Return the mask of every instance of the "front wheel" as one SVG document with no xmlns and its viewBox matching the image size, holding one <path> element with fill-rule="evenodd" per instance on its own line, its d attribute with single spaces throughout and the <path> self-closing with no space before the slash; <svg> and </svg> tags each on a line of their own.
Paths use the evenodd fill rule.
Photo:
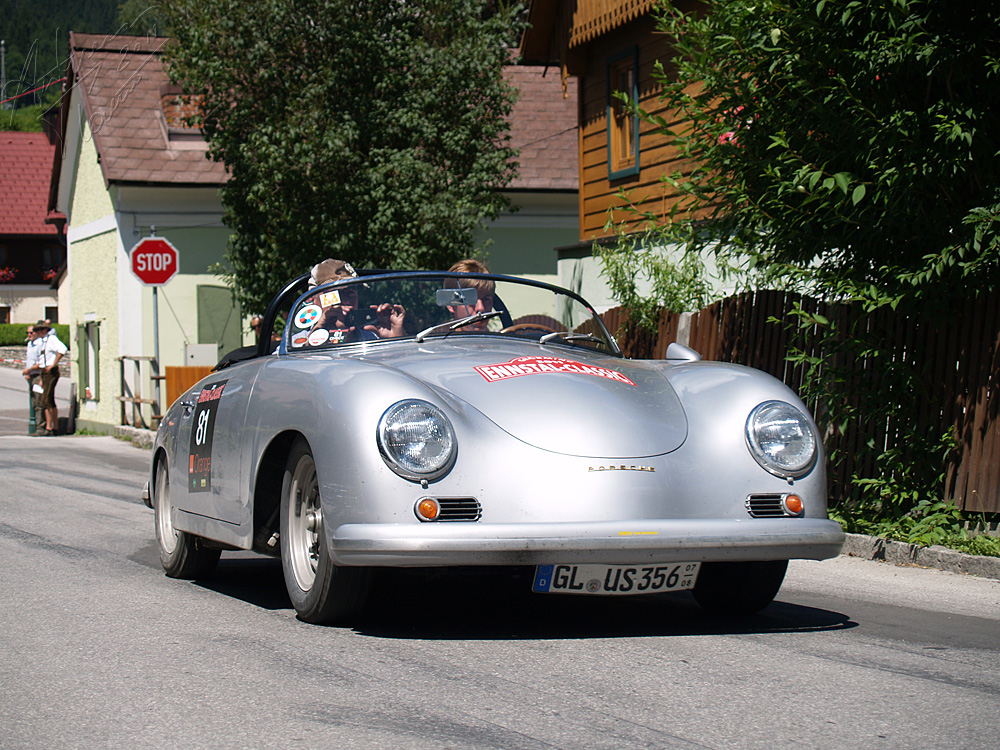
<svg viewBox="0 0 1000 750">
<path fill-rule="evenodd" d="M 156 474 L 153 501 L 157 544 L 162 567 L 168 577 L 183 579 L 196 579 L 208 577 L 214 570 L 220 558 L 220 550 L 206 548 L 204 542 L 201 538 L 176 529 L 173 524 L 173 511 L 169 491 L 169 474 L 165 459 L 159 463 Z"/>
<path fill-rule="evenodd" d="M 337 566 L 333 563 L 328 550 L 323 523 L 323 511 L 315 463 L 307 443 L 300 438 L 293 446 L 287 461 L 282 484 L 280 528 L 282 567 L 288 594 L 300 619 L 314 624 L 332 624 L 344 621 L 360 612 L 364 605 L 371 584 L 371 572 L 369 568 Z"/>
<path fill-rule="evenodd" d="M 704 562 L 692 593 L 697 602 L 706 610 L 714 614 L 743 615 L 755 613 L 771 603 L 779 590 L 786 572 L 788 560 L 773 561 L 723 562 Z"/>
</svg>

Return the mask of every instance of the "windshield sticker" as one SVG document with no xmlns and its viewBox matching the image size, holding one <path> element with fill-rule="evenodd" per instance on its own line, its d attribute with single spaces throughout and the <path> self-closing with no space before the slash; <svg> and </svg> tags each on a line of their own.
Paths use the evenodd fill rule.
<svg viewBox="0 0 1000 750">
<path fill-rule="evenodd" d="M 548 373 L 562 373 L 581 374 L 613 380 L 636 387 L 635 383 L 620 372 L 561 358 L 535 356 L 512 359 L 508 362 L 474 367 L 489 383 L 523 376 Z"/>
<path fill-rule="evenodd" d="M 217 411 L 227 380 L 203 387 L 198 397 L 195 411 L 193 417 L 189 456 L 189 492 L 210 492 L 211 486 L 212 445 Z"/>
<path fill-rule="evenodd" d="M 330 332 L 323 328 L 317 329 L 311 332 L 308 337 L 308 343 L 312 346 L 318 346 L 326 343 L 330 336 Z"/>
<path fill-rule="evenodd" d="M 318 306 L 313 304 L 309 304 L 300 309 L 296 315 L 294 320 L 295 324 L 298 328 L 311 328 L 322 314 L 322 309 Z"/>
<path fill-rule="evenodd" d="M 324 308 L 341 304 L 341 300 L 339 291 L 331 291 L 321 294 L 319 297 L 319 303 Z"/>
<path fill-rule="evenodd" d="M 308 341 L 309 336 L 309 332 L 304 331 L 300 331 L 293 334 L 291 338 L 291 343 L 293 347 L 300 347 L 305 346 Z"/>
</svg>

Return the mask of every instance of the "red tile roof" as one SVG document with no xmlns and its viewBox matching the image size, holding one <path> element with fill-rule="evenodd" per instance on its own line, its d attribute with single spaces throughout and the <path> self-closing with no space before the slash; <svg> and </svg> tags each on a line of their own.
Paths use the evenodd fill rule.
<svg viewBox="0 0 1000 750">
<path fill-rule="evenodd" d="M 44 133 L 0 132 L 0 235 L 58 235 L 57 227 L 46 223 L 49 185 L 55 148 Z"/>
<path fill-rule="evenodd" d="M 223 165 L 206 158 L 205 151 L 168 144 L 165 121 L 162 117 L 162 97 L 171 85 L 159 56 L 168 42 L 167 38 L 90 35 L 70 33 L 70 62 L 74 85 L 79 86 L 84 98 L 84 105 L 98 151 L 105 180 L 110 183 L 130 183 L 220 185 L 225 182 L 226 172 Z"/>
<path fill-rule="evenodd" d="M 511 116 L 511 145 L 520 149 L 519 166 L 519 177 L 510 184 L 512 188 L 540 190 L 577 190 L 579 181 L 578 164 L 577 87 L 575 78 L 568 78 L 565 98 L 558 67 L 528 66 L 511 66 L 507 68 L 507 76 L 521 92 Z"/>
<path fill-rule="evenodd" d="M 227 176 L 223 165 L 206 159 L 204 151 L 169 146 L 165 134 L 165 120 L 161 123 L 163 93 L 171 87 L 159 56 L 170 39 L 143 37 L 111 37 L 70 33 L 72 84 L 80 86 L 106 181 L 110 183 L 223 184 Z M 578 185 L 577 99 L 575 78 L 569 80 L 565 98 L 558 69 L 535 66 L 508 66 L 507 74 L 521 92 L 513 111 L 510 132 L 513 146 L 520 149 L 520 175 L 510 187 L 532 190 L 576 190 Z"/>
</svg>

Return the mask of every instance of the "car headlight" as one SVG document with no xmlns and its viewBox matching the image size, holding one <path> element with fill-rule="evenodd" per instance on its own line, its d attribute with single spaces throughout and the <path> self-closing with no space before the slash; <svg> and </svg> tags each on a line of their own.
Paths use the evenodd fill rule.
<svg viewBox="0 0 1000 750">
<path fill-rule="evenodd" d="M 747 443 L 754 458 L 768 471 L 783 478 L 798 477 L 807 473 L 815 463 L 817 452 L 817 438 L 807 416 L 790 404 L 780 401 L 767 401 L 756 406 L 749 415 L 746 425 Z"/>
<path fill-rule="evenodd" d="M 399 475 L 412 480 L 434 479 L 442 475 L 450 468 L 455 456 L 457 443 L 452 425 L 440 409 L 427 402 L 418 400 L 405 400 L 392 405 L 382 416 L 378 424 L 377 439 L 380 450 L 387 464 Z"/>
</svg>

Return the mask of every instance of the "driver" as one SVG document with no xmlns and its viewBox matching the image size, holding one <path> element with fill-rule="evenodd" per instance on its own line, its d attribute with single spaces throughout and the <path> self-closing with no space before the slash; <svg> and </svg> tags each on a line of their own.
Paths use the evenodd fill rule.
<svg viewBox="0 0 1000 750">
<path fill-rule="evenodd" d="M 445 283 L 446 288 L 462 287 L 466 288 L 471 287 L 477 290 L 477 300 L 474 306 L 464 305 L 447 306 L 455 321 L 482 312 L 489 312 L 493 310 L 495 290 L 495 282 L 487 279 L 471 279 L 458 282 L 449 278 Z M 457 262 L 449 268 L 449 272 L 466 273 L 490 273 L 489 268 L 483 263 L 474 259 L 465 259 Z M 489 320 L 478 320 L 470 327 L 474 331 L 487 331 Z M 462 329 L 469 329 L 468 325 Z"/>
<path fill-rule="evenodd" d="M 330 332 L 330 339 L 336 343 L 347 343 L 403 336 L 405 311 L 401 305 L 388 303 L 369 306 L 376 314 L 375 320 L 358 329 L 358 321 L 354 313 L 359 310 L 357 285 L 344 288 L 328 290 L 317 295 L 314 299 L 323 309 L 323 314 L 311 330 L 324 329 Z M 342 260 L 326 259 L 312 268 L 310 274 L 309 289 L 337 279 L 357 278 L 357 274 L 351 265 Z"/>
</svg>

